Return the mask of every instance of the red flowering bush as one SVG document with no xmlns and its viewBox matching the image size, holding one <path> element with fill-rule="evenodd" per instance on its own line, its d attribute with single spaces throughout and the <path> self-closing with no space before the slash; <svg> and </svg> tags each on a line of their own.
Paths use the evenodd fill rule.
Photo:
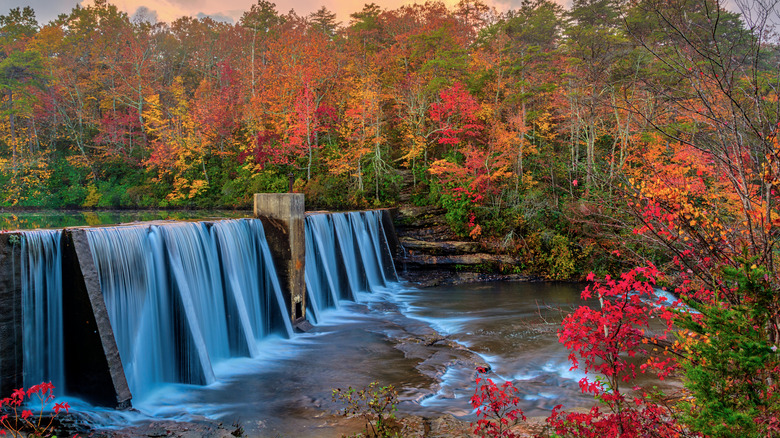
<svg viewBox="0 0 780 438">
<path fill-rule="evenodd" d="M 4 429 L 0 429 L 0 435 L 10 435 L 15 438 L 20 438 L 24 436 L 33 437 L 45 437 L 52 436 L 54 432 L 52 425 L 55 417 L 64 409 L 67 413 L 70 407 L 67 402 L 53 404 L 54 416 L 44 417 L 44 413 L 55 398 L 53 394 L 54 386 L 49 382 L 32 386 L 28 390 L 16 389 L 11 396 L 0 400 L 0 426 Z M 40 404 L 35 415 L 31 409 L 31 404 Z M 25 405 L 25 398 L 29 399 Z"/>
<path fill-rule="evenodd" d="M 517 407 L 520 399 L 516 396 L 517 390 L 510 381 L 505 382 L 499 386 L 490 378 L 478 376 L 476 381 L 477 386 L 474 395 L 470 398 L 471 405 L 475 408 L 478 419 L 472 426 L 475 434 L 483 438 L 488 437 L 497 437 L 514 438 L 518 436 L 511 431 L 511 427 L 517 424 L 519 420 L 527 420 L 522 410 Z M 488 371 L 483 368 L 477 368 L 482 375 Z"/>
</svg>

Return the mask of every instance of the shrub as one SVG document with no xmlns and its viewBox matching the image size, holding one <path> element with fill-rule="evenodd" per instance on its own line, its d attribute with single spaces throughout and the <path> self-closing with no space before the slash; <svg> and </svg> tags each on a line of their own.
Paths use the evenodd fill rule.
<svg viewBox="0 0 780 438">
<path fill-rule="evenodd" d="M 510 430 L 515 425 L 521 420 L 525 421 L 526 417 L 521 409 L 517 407 L 520 400 L 517 396 L 517 390 L 509 380 L 499 386 L 492 379 L 482 376 L 477 376 L 475 393 L 469 401 L 476 411 L 478 420 L 471 424 L 474 433 L 482 438 L 493 437 L 514 438 L 519 436 Z M 488 371 L 483 368 L 478 368 L 478 373 L 483 374 Z"/>
<path fill-rule="evenodd" d="M 396 406 L 398 402 L 398 393 L 392 385 L 380 386 L 376 380 L 363 389 L 357 390 L 350 387 L 345 391 L 339 388 L 333 390 L 332 395 L 333 400 L 347 405 L 341 413 L 346 416 L 355 416 L 363 418 L 366 422 L 366 434 L 371 437 L 393 437 L 398 435 L 390 426 L 390 420 L 395 418 Z"/>
<path fill-rule="evenodd" d="M 11 396 L 0 400 L 0 426 L 4 427 L 0 431 L 0 435 L 10 434 L 13 438 L 32 437 L 48 437 L 54 434 L 53 421 L 63 408 L 67 413 L 70 407 L 66 402 L 53 404 L 54 415 L 47 418 L 43 417 L 45 412 L 54 399 L 53 391 L 54 387 L 50 382 L 32 386 L 26 392 L 23 388 L 15 390 Z M 35 414 L 29 409 L 24 409 L 25 398 L 29 399 L 29 403 L 39 403 L 39 413 Z"/>
</svg>

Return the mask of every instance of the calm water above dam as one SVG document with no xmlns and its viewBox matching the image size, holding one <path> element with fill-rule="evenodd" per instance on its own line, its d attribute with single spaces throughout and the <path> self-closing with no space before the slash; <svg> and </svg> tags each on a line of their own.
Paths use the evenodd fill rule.
<svg viewBox="0 0 780 438">
<path fill-rule="evenodd" d="M 44 228 L 58 228 L 88 226 L 100 226 L 134 222 L 165 220 L 206 220 L 232 218 L 252 217 L 252 212 L 248 210 L 227 210 L 223 211 L 205 210 L 67 210 L 20 211 L 12 212 L 0 210 L 0 230 L 28 230 Z"/>
</svg>

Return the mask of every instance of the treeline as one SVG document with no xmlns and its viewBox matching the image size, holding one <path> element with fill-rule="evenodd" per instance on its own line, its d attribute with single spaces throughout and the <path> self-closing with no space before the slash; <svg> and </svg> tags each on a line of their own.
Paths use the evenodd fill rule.
<svg viewBox="0 0 780 438">
<path fill-rule="evenodd" d="M 559 278 L 571 277 L 580 261 L 621 249 L 632 239 L 632 209 L 624 194 L 655 190 L 706 191 L 733 180 L 734 172 L 757 177 L 771 154 L 777 125 L 777 45 L 765 38 L 767 10 L 743 15 L 727 12 L 714 0 L 576 0 L 568 11 L 549 0 L 527 0 L 517 9 L 501 14 L 477 0 L 463 0 L 452 9 L 437 1 L 387 10 L 370 3 L 343 25 L 324 7 L 308 16 L 278 13 L 273 2 L 260 0 L 235 24 L 185 17 L 169 23 L 152 23 L 139 16 L 129 16 L 103 0 L 41 25 L 30 8 L 14 9 L 0 17 L 0 205 L 48 207 L 189 207 L 248 206 L 253 192 L 287 191 L 290 176 L 312 206 L 343 208 L 396 205 L 401 202 L 445 207 L 450 222 L 462 236 L 492 237 L 525 249 L 527 266 Z M 723 208 L 740 208 L 738 196 L 724 200 Z M 648 257 L 646 241 L 641 243 L 635 257 Z"/>
</svg>

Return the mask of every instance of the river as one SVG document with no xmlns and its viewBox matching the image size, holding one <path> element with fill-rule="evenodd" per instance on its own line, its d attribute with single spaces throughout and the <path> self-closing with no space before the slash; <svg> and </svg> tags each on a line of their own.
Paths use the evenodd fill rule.
<svg viewBox="0 0 780 438">
<path fill-rule="evenodd" d="M 592 399 L 581 395 L 577 381 L 585 375 L 577 371 L 570 371 L 566 351 L 557 341 L 557 329 L 564 314 L 580 303 L 579 284 L 496 282 L 424 289 L 395 284 L 376 293 L 361 293 L 358 303 L 342 302 L 340 309 L 325 310 L 321 323 L 309 332 L 290 339 L 274 338 L 261 341 L 261 357 L 250 359 L 230 359 L 216 365 L 218 383 L 203 387 L 177 384 L 164 386 L 144 400 L 134 400 L 134 405 L 142 414 L 120 414 L 104 411 L 102 422 L 113 427 L 124 427 L 145 419 L 162 418 L 192 420 L 202 416 L 219 420 L 226 424 L 241 424 L 248 436 L 289 437 L 330 437 L 349 432 L 332 414 L 343 406 L 331 400 L 332 389 L 365 386 L 373 381 L 396 386 L 401 400 L 399 414 L 435 417 L 447 414 L 469 421 L 474 419 L 469 400 L 474 392 L 475 365 L 468 360 L 470 353 L 488 364 L 498 380 L 511 379 L 519 390 L 520 406 L 528 416 L 546 417 L 554 406 L 562 403 L 567 407 L 588 406 Z M 438 341 L 445 340 L 467 347 L 462 351 L 450 348 Z M 434 345 L 425 347 L 429 339 Z"/>
</svg>

